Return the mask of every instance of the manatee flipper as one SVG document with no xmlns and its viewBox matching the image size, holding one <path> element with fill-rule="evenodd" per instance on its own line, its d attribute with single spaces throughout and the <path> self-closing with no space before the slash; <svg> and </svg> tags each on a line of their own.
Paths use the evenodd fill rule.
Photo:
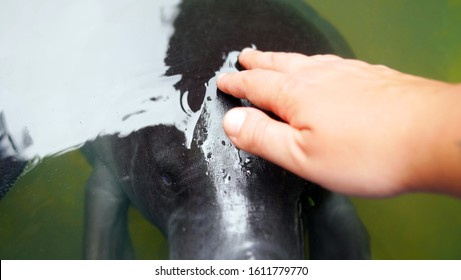
<svg viewBox="0 0 461 280">
<path fill-rule="evenodd" d="M 305 223 L 307 226 L 309 238 L 309 253 L 311 259 L 370 259 L 371 255 L 369 241 L 369 237 L 365 227 L 355 211 L 355 208 L 347 197 L 320 189 L 314 200 L 315 205 L 309 208 Z"/>
<path fill-rule="evenodd" d="M 85 216 L 84 239 L 84 258 L 89 259 L 132 259 L 134 256 L 129 235 L 127 218 L 129 202 L 126 196 L 108 168 L 99 160 L 93 161 L 93 172 L 86 186 L 85 193 Z"/>
</svg>

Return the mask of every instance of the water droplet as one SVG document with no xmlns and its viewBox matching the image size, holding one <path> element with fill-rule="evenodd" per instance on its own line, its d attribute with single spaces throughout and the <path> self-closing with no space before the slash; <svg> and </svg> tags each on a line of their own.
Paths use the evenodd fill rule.
<svg viewBox="0 0 461 280">
<path fill-rule="evenodd" d="M 225 184 L 228 184 L 230 182 L 231 178 L 231 176 L 227 174 L 225 175 L 224 175 L 223 179 Z"/>
</svg>

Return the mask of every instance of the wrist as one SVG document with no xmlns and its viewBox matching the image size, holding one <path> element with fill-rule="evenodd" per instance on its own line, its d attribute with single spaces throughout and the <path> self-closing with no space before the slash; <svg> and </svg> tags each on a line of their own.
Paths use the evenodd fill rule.
<svg viewBox="0 0 461 280">
<path fill-rule="evenodd" d="M 461 196 L 461 110 L 459 109 L 461 105 L 461 84 L 454 85 L 432 81 L 433 85 L 424 88 L 428 91 L 418 97 L 424 100 L 416 103 L 419 105 L 419 116 L 416 120 L 417 130 L 412 137 L 412 144 L 416 149 L 413 155 L 409 155 L 412 159 L 406 182 L 405 191 L 415 191 L 434 192 L 450 194 Z"/>
</svg>

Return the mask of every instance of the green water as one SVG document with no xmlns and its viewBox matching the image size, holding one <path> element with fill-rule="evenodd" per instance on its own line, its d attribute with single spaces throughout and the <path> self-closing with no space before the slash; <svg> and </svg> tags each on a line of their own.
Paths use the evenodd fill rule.
<svg viewBox="0 0 461 280">
<path fill-rule="evenodd" d="M 84 186 L 91 173 L 91 167 L 79 151 L 74 151 L 55 158 L 48 158 L 20 179 L 14 187 L 0 203 L 0 259 L 82 259 Z M 137 258 L 144 259 L 168 259 L 167 244 L 156 228 L 144 220 L 136 210 L 130 209 L 129 215 L 130 225 L 130 231 Z"/>
<path fill-rule="evenodd" d="M 421 0 L 417 1 L 379 0 L 332 1 L 312 0 L 308 2 L 343 35 L 357 57 L 369 62 L 384 64 L 403 71 L 436 79 L 455 82 L 461 82 L 461 0 Z M 79 152 L 75 151 L 55 158 L 46 159 L 37 167 L 22 177 L 13 189 L 0 203 L 0 259 L 80 259 L 82 255 L 83 187 L 92 170 Z M 370 233 L 373 258 L 378 259 L 461 259 L 461 200 L 437 195 L 418 194 L 383 200 L 369 199 L 354 199 L 356 206 Z M 167 245 L 156 229 L 145 221 L 135 210 L 130 210 L 130 229 L 137 257 L 141 259 L 167 258 Z"/>
</svg>

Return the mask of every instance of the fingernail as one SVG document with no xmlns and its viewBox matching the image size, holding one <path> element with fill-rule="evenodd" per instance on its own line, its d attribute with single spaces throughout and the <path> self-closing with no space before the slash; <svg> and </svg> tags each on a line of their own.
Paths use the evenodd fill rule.
<svg viewBox="0 0 461 280">
<path fill-rule="evenodd" d="M 247 113 L 242 110 L 238 109 L 233 109 L 229 111 L 228 111 L 225 116 L 223 122 L 224 127 L 227 134 L 231 137 L 236 137 L 239 133 L 242 126 L 246 118 L 247 114 Z"/>
<path fill-rule="evenodd" d="M 254 50 L 254 49 L 248 47 L 244 48 L 241 52 L 241 54 L 244 54 Z"/>
</svg>

